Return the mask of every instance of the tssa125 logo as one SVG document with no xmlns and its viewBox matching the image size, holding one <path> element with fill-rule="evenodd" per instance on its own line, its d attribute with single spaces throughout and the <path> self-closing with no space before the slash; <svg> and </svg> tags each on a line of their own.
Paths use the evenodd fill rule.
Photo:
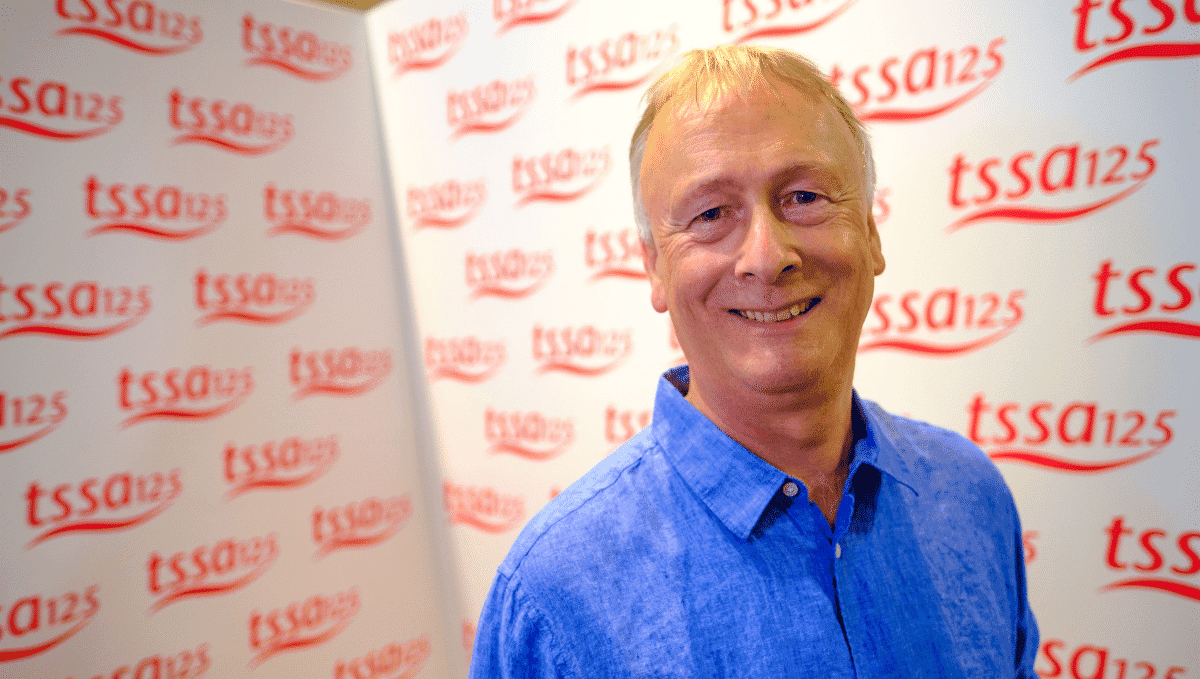
<svg viewBox="0 0 1200 679">
<path fill-rule="evenodd" d="M 90 175 L 83 185 L 85 214 L 88 218 L 100 222 L 88 230 L 88 235 L 119 232 L 161 240 L 187 240 L 207 234 L 216 229 L 228 216 L 227 195 L 187 191 L 176 185 L 155 186 L 145 183 L 136 184 L 120 182 L 102 183 L 96 175 Z"/>
<path fill-rule="evenodd" d="M 522 496 L 502 493 L 491 487 L 466 486 L 453 483 L 447 480 L 443 484 L 443 503 L 450 523 L 466 525 L 488 533 L 499 534 L 507 532 L 517 527 L 525 515 L 525 504 Z"/>
<path fill-rule="evenodd" d="M 921 48 L 906 56 L 888 57 L 879 63 L 845 68 L 835 63 L 830 70 L 829 79 L 843 94 L 863 122 L 909 122 L 929 119 L 943 114 L 969 101 L 993 83 L 1003 68 L 1004 61 L 998 49 L 1006 40 L 998 36 L 984 47 L 970 45 L 957 49 Z"/>
<path fill-rule="evenodd" d="M 493 0 L 493 15 L 498 25 L 496 32 L 497 37 L 517 25 L 543 23 L 556 19 L 577 2 L 577 0 Z"/>
<path fill-rule="evenodd" d="M 92 675 L 90 679 L 199 679 L 210 669 L 212 662 L 210 655 L 211 645 L 205 641 L 192 649 L 184 650 L 174 654 L 157 654 L 145 657 L 137 662 L 119 666 L 109 673 Z"/>
<path fill-rule="evenodd" d="M 1037 675 L 1042 679 L 1062 678 L 1067 679 L 1185 679 L 1186 668 L 1181 666 L 1169 666 L 1165 663 L 1154 664 L 1150 662 L 1132 660 L 1138 656 L 1121 657 L 1109 647 L 1090 644 L 1070 645 L 1062 639 L 1045 639 L 1041 646 L 1041 651 L 1035 668 Z M 1158 667 L 1164 667 L 1163 673 L 1160 678 Z"/>
<path fill-rule="evenodd" d="M 559 456 L 574 440 L 574 422 L 568 417 L 550 417 L 535 411 L 498 411 L 489 406 L 484 413 L 484 428 L 485 438 L 489 444 L 488 452 L 492 454 L 510 454 L 536 461 L 546 460 Z"/>
<path fill-rule="evenodd" d="M 994 157 L 968 163 L 965 154 L 956 155 L 949 169 L 949 205 L 956 210 L 977 208 L 945 227 L 948 233 L 982 221 L 1055 222 L 1080 218 L 1117 203 L 1136 191 L 1156 171 L 1157 163 L 1151 150 L 1161 142 L 1151 138 L 1133 147 L 1122 144 L 1086 149 L 1077 143 L 1055 146 L 1040 154 L 1030 151 L 1019 151 L 1008 158 Z M 1103 194 L 1101 198 L 1077 198 L 1077 191 Z M 1072 202 L 1068 205 L 1034 204 L 1038 202 Z"/>
<path fill-rule="evenodd" d="M 652 419 L 652 409 L 635 409 L 619 408 L 615 405 L 611 404 L 606 407 L 604 417 L 604 429 L 606 441 L 610 444 L 621 444 L 629 440 L 639 431 L 649 425 Z"/>
<path fill-rule="evenodd" d="M 99 585 L 92 585 L 77 591 L 68 591 L 60 595 L 50 596 L 36 594 L 23 597 L 11 602 L 0 600 L 0 663 L 23 660 L 47 652 L 71 638 L 93 620 L 100 607 L 100 601 L 98 597 Z"/>
<path fill-rule="evenodd" d="M 474 336 L 444 338 L 426 337 L 425 342 L 425 364 L 429 380 L 449 379 L 469 383 L 483 382 L 496 374 L 505 362 L 507 352 L 504 340 L 484 340 Z"/>
<path fill-rule="evenodd" d="M 338 550 L 371 546 L 380 544 L 398 533 L 412 515 L 413 510 L 410 498 L 406 496 L 395 496 L 384 499 L 372 497 L 338 506 L 326 508 L 319 506 L 314 508 L 312 518 L 312 539 L 317 548 L 315 557 L 320 558 Z"/>
<path fill-rule="evenodd" d="M 721 0 L 723 32 L 736 44 L 758 39 L 799 35 L 816 29 L 828 23 L 846 11 L 857 0 Z"/>
<path fill-rule="evenodd" d="M 412 26 L 387 33 L 387 56 L 393 70 L 393 77 L 397 77 L 409 71 L 435 68 L 445 62 L 459 50 L 465 41 L 469 28 L 466 12 L 440 19 L 435 17 Z"/>
<path fill-rule="evenodd" d="M 57 31 L 57 35 L 79 35 L 97 38 L 137 53 L 159 56 L 174 54 L 188 50 L 198 44 L 203 38 L 200 17 L 162 8 L 147 0 L 131 0 L 128 5 L 119 0 L 72 0 L 54 0 L 58 15 L 71 24 Z"/>
<path fill-rule="evenodd" d="M 0 234 L 16 227 L 33 212 L 30 200 L 31 191 L 27 188 L 21 188 L 10 191 L 0 187 Z"/>
<path fill-rule="evenodd" d="M 7 92 L 0 88 L 0 126 L 35 136 L 60 141 L 68 141 L 84 139 L 108 132 L 123 120 L 122 97 L 117 95 L 107 95 L 73 89 L 66 83 L 52 80 L 36 81 L 27 77 L 14 77 L 7 80 Z M 0 85 L 5 84 L 4 78 L 0 78 Z"/>
<path fill-rule="evenodd" d="M 338 241 L 357 235 L 371 219 L 372 211 L 368 200 L 343 197 L 331 191 L 279 189 L 271 182 L 264 187 L 264 217 L 271 227 L 268 231 L 269 235 L 295 234 L 326 241 Z"/>
<path fill-rule="evenodd" d="M 1200 23 L 1200 11 L 1195 0 L 1182 0 L 1178 5 L 1168 0 L 1143 0 L 1135 4 L 1125 4 L 1124 0 L 1081 0 L 1072 10 L 1077 18 L 1074 34 L 1074 47 L 1077 52 L 1088 53 L 1100 47 L 1110 50 L 1096 57 L 1068 77 L 1068 83 L 1100 67 L 1131 60 L 1172 59 L 1200 56 L 1200 41 L 1196 41 L 1194 33 L 1175 31 L 1170 37 L 1160 36 L 1175 25 L 1186 31 L 1187 27 L 1179 18 L 1194 26 Z M 1145 41 L 1137 40 L 1142 36 L 1156 36 Z M 1192 41 L 1178 40 L 1185 37 Z"/>
<path fill-rule="evenodd" d="M 312 82 L 320 82 L 335 79 L 347 71 L 353 62 L 350 46 L 322 40 L 310 31 L 303 31 L 255 19 L 249 11 L 242 18 L 242 45 L 245 51 L 250 54 L 245 63 L 249 66 L 261 65 L 275 68 L 290 75 Z"/>
<path fill-rule="evenodd" d="M 475 253 L 469 250 L 465 254 L 465 278 L 472 299 L 490 296 L 505 299 L 517 299 L 527 297 L 540 289 L 549 279 L 555 268 L 552 250 L 537 252 L 514 248 L 488 253 Z"/>
<path fill-rule="evenodd" d="M 1178 576 L 1196 576 L 1200 571 L 1200 531 L 1188 530 L 1175 534 L 1160 528 L 1134 528 L 1128 525 L 1124 516 L 1116 516 L 1104 530 L 1109 538 L 1104 562 L 1110 570 L 1133 576 L 1107 584 L 1101 589 L 1105 591 L 1140 589 L 1162 592 L 1200 602 L 1200 589 L 1194 580 L 1187 581 L 1179 580 Z M 1137 534 L 1133 541 L 1139 546 L 1131 549 L 1125 546 L 1124 538 Z"/>
<path fill-rule="evenodd" d="M 66 417 L 68 413 L 66 402 L 67 392 L 62 390 L 49 393 L 36 393 L 17 396 L 9 392 L 0 392 L 0 454 L 9 452 L 40 439 L 55 429 Z"/>
<path fill-rule="evenodd" d="M 27 509 L 25 518 L 27 525 L 39 533 L 26 545 L 31 548 L 46 540 L 62 535 L 81 532 L 102 533 L 128 529 L 143 524 L 166 510 L 181 495 L 183 487 L 180 468 L 164 472 L 154 472 L 143 474 L 128 472 L 115 473 L 105 478 L 91 477 L 78 482 L 55 484 L 53 488 L 43 487 L 39 481 L 31 481 L 25 495 Z"/>
<path fill-rule="evenodd" d="M 627 90 L 642 85 L 662 67 L 679 48 L 680 42 L 677 36 L 678 24 L 672 24 L 669 28 L 651 30 L 644 33 L 630 31 L 613 38 L 607 38 L 596 43 L 580 46 L 568 45 L 566 56 L 566 80 L 573 93 L 571 98 L 576 100 L 590 93 Z"/>
<path fill-rule="evenodd" d="M 150 286 L 104 285 L 97 281 L 26 283 L 7 285 L 0 278 L 0 339 L 21 335 L 38 335 L 80 340 L 98 339 L 111 336 L 128 329 L 140 322 L 151 311 L 151 290 Z"/>
<path fill-rule="evenodd" d="M 406 212 L 414 229 L 430 227 L 444 229 L 458 228 L 478 214 L 487 198 L 486 182 L 482 177 L 477 180 L 463 181 L 452 179 L 426 187 L 408 187 L 406 191 Z"/>
<path fill-rule="evenodd" d="M 969 414 L 968 437 L 998 462 L 1015 462 L 1064 473 L 1093 473 L 1109 471 L 1137 463 L 1161 452 L 1173 439 L 1172 419 L 1178 414 L 1175 410 L 1145 411 L 1137 409 L 1105 409 L 1097 401 L 1072 401 L 1059 408 L 1049 401 L 1038 401 L 1026 404 L 1013 401 L 997 403 L 989 402 L 983 393 L 975 395 L 967 408 Z"/>
<path fill-rule="evenodd" d="M 291 320 L 305 311 L 317 297 L 313 278 L 285 278 L 272 273 L 209 274 L 205 268 L 199 268 L 194 276 L 195 304 L 202 315 L 196 322 L 197 327 L 220 321 L 229 321 L 263 325 L 275 325 Z"/>
<path fill-rule="evenodd" d="M 1175 317 L 1147 318 L 1148 314 L 1163 312 L 1174 315 L 1189 310 L 1200 297 L 1200 289 L 1193 293 L 1196 283 L 1183 279 L 1197 269 L 1197 263 L 1187 261 L 1168 266 L 1114 266 L 1114 259 L 1105 259 L 1092 276 L 1095 283 L 1093 310 L 1095 317 L 1115 323 L 1091 337 L 1091 342 L 1120 335 L 1133 334 L 1155 334 L 1200 340 L 1200 323 Z"/>
<path fill-rule="evenodd" d="M 609 372 L 622 363 L 633 351 L 632 329 L 617 330 L 613 329 L 603 330 L 591 325 L 559 327 L 546 327 L 536 323 L 532 328 L 532 356 L 538 364 L 537 373 L 560 372 L 581 376 L 592 377 Z"/>
<path fill-rule="evenodd" d="M 227 444 L 223 452 L 223 477 L 230 487 L 225 496 L 226 501 L 250 491 L 271 489 L 278 490 L 290 489 L 306 485 L 323 475 L 340 455 L 337 435 L 307 439 L 294 436 L 280 440 L 240 446 L 233 443 Z"/>
<path fill-rule="evenodd" d="M 392 367 L 392 358 L 389 350 L 365 350 L 354 347 L 309 351 L 293 348 L 289 355 L 289 375 L 291 383 L 295 387 L 294 398 L 301 399 L 314 395 L 325 395 L 347 397 L 359 396 L 376 388 L 390 374 Z"/>
<path fill-rule="evenodd" d="M 894 350 L 930 356 L 955 356 L 981 349 L 1002 339 L 1020 324 L 1024 316 L 1022 303 L 1025 291 L 970 293 L 947 287 L 926 292 L 914 290 L 900 294 L 882 293 L 875 296 L 868 319 L 863 328 L 858 351 Z"/>
<path fill-rule="evenodd" d="M 290 603 L 264 612 L 254 609 L 248 618 L 249 638 L 249 648 L 256 653 L 249 663 L 251 670 L 277 654 L 314 647 L 329 640 L 345 629 L 362 607 L 357 588 L 350 589 L 330 595 L 315 594 L 303 600 Z"/>
<path fill-rule="evenodd" d="M 582 149 L 568 148 L 532 156 L 514 155 L 512 163 L 512 190 L 517 197 L 516 206 L 520 207 L 536 201 L 567 202 L 580 198 L 595 188 L 605 176 L 612 165 L 609 146 L 596 149 Z"/>
<path fill-rule="evenodd" d="M 196 421 L 216 418 L 229 412 L 240 405 L 253 392 L 255 384 L 252 367 L 218 369 L 203 364 L 185 368 L 175 367 L 164 370 L 135 371 L 125 366 L 117 377 L 118 404 L 122 410 L 130 414 L 122 421 L 122 428 L 145 421 L 159 419 Z"/>
<path fill-rule="evenodd" d="M 625 229 L 601 231 L 590 227 L 585 233 L 584 240 L 585 265 L 594 273 L 588 278 L 590 282 L 612 277 L 641 280 L 648 278 L 643 264 L 641 242 L 636 230 L 630 227 Z"/>
<path fill-rule="evenodd" d="M 408 679 L 417 675 L 431 654 L 430 637 L 426 634 L 406 642 L 393 642 L 350 660 L 338 660 L 334 669 L 334 679 Z"/>
<path fill-rule="evenodd" d="M 257 579 L 274 563 L 279 552 L 277 536 L 274 532 L 245 539 L 226 538 L 213 543 L 164 555 L 155 550 L 147 558 L 147 589 L 154 600 L 150 608 L 151 614 L 183 599 L 224 595 L 242 588 Z"/>
<path fill-rule="evenodd" d="M 493 133 L 507 129 L 525 114 L 536 93 L 534 78 L 530 76 L 509 81 L 499 79 L 463 90 L 450 89 L 447 93 L 447 122 L 451 131 L 451 139 L 456 139 L 470 133 Z"/>
<path fill-rule="evenodd" d="M 257 110 L 249 103 L 184 95 L 179 88 L 173 88 L 168 97 L 170 126 L 179 133 L 172 140 L 173 144 L 202 144 L 241 155 L 260 155 L 276 151 L 290 141 L 295 133 L 292 114 L 282 114 Z"/>
</svg>

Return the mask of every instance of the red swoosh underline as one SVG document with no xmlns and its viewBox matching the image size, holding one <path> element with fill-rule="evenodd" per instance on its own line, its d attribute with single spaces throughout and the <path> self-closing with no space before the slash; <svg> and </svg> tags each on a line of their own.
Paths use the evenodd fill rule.
<svg viewBox="0 0 1200 679">
<path fill-rule="evenodd" d="M 156 55 L 169 55 L 179 53 L 193 47 L 196 42 L 173 46 L 152 46 L 133 41 L 128 38 L 98 28 L 78 26 L 65 28 L 58 31 L 58 35 L 78 34 L 91 36 L 106 40 L 123 47 L 144 53 Z"/>
<path fill-rule="evenodd" d="M 597 376 L 608 372 L 617 367 L 629 353 L 628 350 L 616 358 L 611 362 L 603 366 L 591 367 L 582 366 L 565 360 L 553 360 L 543 363 L 538 369 L 538 373 L 545 373 L 554 371 L 563 372 L 584 376 Z"/>
<path fill-rule="evenodd" d="M 605 91 L 612 91 L 632 88 L 640 85 L 646 81 L 654 73 L 652 71 L 636 79 L 628 81 L 605 81 L 593 83 L 586 86 L 577 91 L 572 95 L 571 99 L 576 100 L 592 92 Z"/>
<path fill-rule="evenodd" d="M 1179 582 L 1154 578 L 1133 578 L 1112 583 L 1102 587 L 1101 591 L 1128 588 L 1136 588 L 1155 589 L 1195 600 L 1200 602 L 1200 588 Z"/>
<path fill-rule="evenodd" d="M 951 233 L 973 222 L 989 219 L 1004 219 L 1018 221 L 1060 221 L 1080 217 L 1108 206 L 1126 197 L 1141 187 L 1146 181 L 1142 180 L 1130 187 L 1110 197 L 1092 204 L 1071 208 L 1047 208 L 1012 206 L 986 209 L 963 217 L 946 227 L 946 232 Z"/>
<path fill-rule="evenodd" d="M 292 138 L 290 134 L 261 146 L 252 146 L 231 141 L 215 135 L 196 133 L 178 135 L 173 141 L 174 144 L 191 143 L 205 143 L 216 147 L 222 148 L 246 155 L 260 155 L 274 151 L 288 142 Z"/>
<path fill-rule="evenodd" d="M 41 334 L 64 337 L 71 339 L 94 339 L 109 336 L 120 332 L 134 325 L 144 318 L 148 312 L 144 312 L 119 324 L 105 328 L 91 330 L 46 324 L 23 326 L 10 329 L 0 333 L 0 340 L 6 337 L 27 334 Z"/>
<path fill-rule="evenodd" d="M 635 279 L 648 279 L 648 276 L 644 270 L 611 268 L 601 270 L 593 274 L 588 280 L 593 282 L 608 277 L 617 277 Z"/>
<path fill-rule="evenodd" d="M 451 523 L 456 523 L 465 524 L 490 533 L 498 534 L 511 530 L 520 519 L 520 516 L 513 517 L 504 523 L 491 523 L 473 515 L 463 512 L 456 512 L 450 515 Z"/>
<path fill-rule="evenodd" d="M 350 65 L 346 62 L 340 70 L 330 71 L 317 71 L 305 69 L 276 57 L 264 56 L 257 56 L 246 59 L 246 65 L 266 65 L 273 66 L 298 77 L 314 82 L 321 82 L 331 80 L 338 77 L 347 71 Z"/>
<path fill-rule="evenodd" d="M 499 283 L 492 282 L 482 283 L 473 290 L 470 296 L 471 300 L 486 296 L 492 296 L 510 299 L 516 299 L 525 297 L 535 292 L 545 284 L 549 277 L 549 274 L 540 279 L 522 288 L 515 289 L 506 287 Z"/>
<path fill-rule="evenodd" d="M 20 224 L 24 217 L 19 218 L 3 224 L 0 224 L 0 233 L 11 229 L 15 227 Z"/>
<path fill-rule="evenodd" d="M 331 382 L 316 382 L 310 383 L 298 389 L 294 394 L 294 398 L 298 400 L 314 394 L 327 394 L 341 396 L 355 396 L 368 392 L 380 384 L 390 373 L 390 369 L 378 375 L 372 376 L 368 381 L 355 385 L 347 385 Z"/>
<path fill-rule="evenodd" d="M 331 241 L 344 240 L 360 232 L 365 222 L 350 225 L 343 229 L 330 231 L 322 229 L 311 224 L 298 222 L 283 222 L 270 228 L 267 233 L 272 236 L 282 234 L 293 233 Z"/>
<path fill-rule="evenodd" d="M 149 609 L 149 613 L 154 613 L 172 603 L 186 598 L 231 592 L 248 584 L 264 573 L 275 561 L 275 555 L 259 565 L 253 570 L 238 579 L 228 583 L 205 585 L 199 585 L 177 589 L 155 602 Z"/>
<path fill-rule="evenodd" d="M 101 521 L 85 521 L 59 526 L 47 531 L 36 537 L 27 544 L 27 548 L 31 548 L 44 541 L 58 535 L 73 532 L 105 532 L 126 529 L 147 521 L 164 511 L 172 504 L 175 498 L 171 498 L 151 509 L 136 516 L 125 519 Z"/>
<path fill-rule="evenodd" d="M 308 308 L 311 304 L 311 299 L 304 303 L 285 311 L 272 314 L 266 313 L 258 313 L 241 310 L 216 310 L 201 317 L 195 322 L 197 326 L 203 326 L 213 322 L 222 321 L 236 321 L 259 324 L 274 324 L 281 323 L 296 317 Z"/>
<path fill-rule="evenodd" d="M 65 641 L 83 628 L 95 616 L 95 608 L 91 614 L 83 618 L 75 625 L 63 633 L 41 644 L 32 647 L 0 650 L 0 662 L 5 662 L 24 659 L 44 652 Z"/>
<path fill-rule="evenodd" d="M 301 476 L 293 478 L 266 478 L 249 480 L 230 489 L 224 496 L 227 501 L 243 493 L 260 488 L 289 488 L 304 485 L 319 477 L 331 467 L 337 455 L 333 455 L 319 467 L 313 469 Z"/>
<path fill-rule="evenodd" d="M 148 419 L 206 419 L 218 416 L 226 413 L 237 407 L 249 395 L 250 390 L 223 404 L 206 410 L 194 410 L 166 408 L 151 410 L 133 415 L 123 421 L 121 426 L 124 428 Z"/>
<path fill-rule="evenodd" d="M 523 116 L 528 107 L 529 99 L 525 104 L 515 111 L 507 118 L 501 121 L 491 122 L 478 121 L 474 122 L 465 122 L 457 127 L 450 136 L 452 141 L 470 133 L 486 133 L 498 131 L 505 129 L 510 126 Z"/>
<path fill-rule="evenodd" d="M 1140 59 L 1162 59 L 1191 57 L 1200 55 L 1200 43 L 1151 43 L 1121 49 L 1102 56 L 1085 65 L 1067 78 L 1067 82 L 1072 82 L 1090 71 L 1105 65 L 1127 60 Z"/>
<path fill-rule="evenodd" d="M 1089 343 L 1112 336 L 1126 333 L 1145 332 L 1196 338 L 1200 338 L 1200 325 L 1188 322 L 1165 320 L 1144 320 L 1119 324 L 1094 335 L 1087 340 Z"/>
<path fill-rule="evenodd" d="M 446 217 L 421 215 L 414 219 L 413 225 L 414 229 L 426 227 L 443 228 L 454 228 L 462 225 L 474 217 L 480 210 L 482 206 L 482 201 L 478 201 L 469 212 L 457 217 Z"/>
<path fill-rule="evenodd" d="M 8 452 L 26 444 L 34 441 L 46 435 L 55 429 L 61 420 L 50 424 L 39 430 L 22 438 L 11 441 L 0 443 L 0 453 Z"/>
<path fill-rule="evenodd" d="M 1094 473 L 1108 471 L 1133 464 L 1146 459 L 1160 452 L 1162 447 L 1151 449 L 1130 457 L 1104 462 L 1083 462 L 1036 451 L 1016 448 L 1000 449 L 987 453 L 991 459 L 998 462 L 1007 461 L 1017 462 L 1044 468 L 1073 473 Z"/>
<path fill-rule="evenodd" d="M 860 113 L 859 118 L 864 122 L 874 121 L 895 122 L 905 122 L 933 117 L 952 109 L 972 98 L 995 82 L 995 75 L 962 95 L 944 104 L 934 107 L 920 110 L 880 109 Z"/>
<path fill-rule="evenodd" d="M 406 522 L 407 517 L 402 517 L 398 522 L 378 534 L 365 536 L 334 538 L 322 544 L 315 553 L 314 558 L 321 558 L 338 549 L 369 546 L 380 543 L 397 534 Z"/>
<path fill-rule="evenodd" d="M 120 231 L 125 231 L 165 240 L 183 240 L 200 236 L 215 230 L 216 222 L 182 231 L 174 231 L 162 226 L 129 222 L 114 222 L 106 224 L 98 225 L 86 232 L 89 236 L 107 232 Z"/>
<path fill-rule="evenodd" d="M 445 378 L 471 383 L 476 383 L 484 381 L 491 377 L 504 364 L 500 362 L 479 373 L 472 373 L 466 372 L 454 366 L 448 366 L 444 365 L 438 366 L 430 371 L 431 378 L 435 380 Z"/>
<path fill-rule="evenodd" d="M 528 459 L 539 461 L 547 460 L 557 456 L 562 453 L 572 440 L 568 439 L 551 449 L 543 451 L 534 450 L 515 443 L 505 442 L 495 443 L 488 448 L 488 452 L 493 454 L 504 453 L 513 454 Z"/>
<path fill-rule="evenodd" d="M 503 23 L 497 28 L 496 35 L 498 36 L 518 25 L 529 23 L 543 23 L 554 19 L 566 11 L 575 4 L 576 0 L 571 0 L 559 8 L 547 12 L 526 14 L 512 18 Z"/>
<path fill-rule="evenodd" d="M 842 6 L 827 16 L 811 23 L 794 26 L 785 26 L 767 27 L 750 32 L 735 40 L 733 44 L 740 44 L 759 37 L 781 37 L 805 32 L 815 29 L 837 17 L 853 4 L 856 0 L 848 0 Z"/>
<path fill-rule="evenodd" d="M 111 123 L 103 127 L 83 131 L 73 132 L 57 130 L 45 127 L 26 121 L 6 116 L 0 115 L 0 125 L 38 136 L 64 140 L 78 140 L 98 135 L 115 128 L 115 123 Z"/>
<path fill-rule="evenodd" d="M 861 344 L 858 349 L 859 352 L 877 349 L 893 349 L 933 355 L 951 355 L 964 353 L 985 347 L 1001 339 L 1018 326 L 1014 325 L 978 339 L 960 344 L 941 345 L 919 340 L 889 339 L 882 339 Z"/>
<path fill-rule="evenodd" d="M 442 64 L 457 52 L 465 42 L 463 35 L 458 42 L 450 49 L 445 53 L 440 56 L 428 59 L 414 59 L 401 61 L 396 67 L 392 77 L 398 77 L 407 71 L 434 68 Z"/>
<path fill-rule="evenodd" d="M 317 645 L 331 638 L 342 631 L 352 620 L 356 614 L 357 610 L 323 633 L 313 637 L 301 637 L 264 650 L 252 658 L 249 664 L 252 670 L 271 657 L 279 653 Z"/>
<path fill-rule="evenodd" d="M 601 173 L 589 184 L 573 192 L 560 192 L 549 190 L 536 191 L 525 195 L 517 201 L 516 206 L 520 207 L 530 202 L 537 200 L 544 200 L 558 202 L 564 202 L 577 199 L 596 187 L 601 179 L 603 178 L 605 173 Z"/>
</svg>

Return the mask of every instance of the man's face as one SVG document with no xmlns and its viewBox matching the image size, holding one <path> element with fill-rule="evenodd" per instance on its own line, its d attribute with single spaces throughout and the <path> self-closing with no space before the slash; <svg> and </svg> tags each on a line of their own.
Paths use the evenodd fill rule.
<svg viewBox="0 0 1200 679">
<path fill-rule="evenodd" d="M 645 249 L 654 309 L 670 312 L 675 331 L 691 367 L 692 385 L 703 385 L 710 400 L 748 387 L 764 393 L 798 392 L 851 379 L 859 335 L 872 298 L 874 277 L 884 270 L 884 260 L 871 212 L 861 155 L 847 125 L 830 105 L 780 85 L 777 92 L 762 86 L 746 98 L 728 97 L 703 112 L 689 104 L 668 106 L 659 113 L 648 135 L 639 182 L 652 229 L 654 247 Z"/>
</svg>

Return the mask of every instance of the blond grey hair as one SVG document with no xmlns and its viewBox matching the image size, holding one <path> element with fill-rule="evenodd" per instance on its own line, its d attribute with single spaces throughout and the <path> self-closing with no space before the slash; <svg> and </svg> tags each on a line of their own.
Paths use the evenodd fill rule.
<svg viewBox="0 0 1200 679">
<path fill-rule="evenodd" d="M 791 51 L 779 48 L 737 45 L 692 50 L 681 55 L 679 62 L 660 76 L 649 88 L 643 97 L 646 107 L 632 137 L 629 156 L 635 220 L 641 240 L 649 245 L 653 244 L 648 214 L 641 197 L 639 181 L 642 161 L 649 132 L 658 113 L 672 100 L 689 96 L 698 108 L 703 108 L 729 94 L 747 95 L 760 84 L 775 89 L 772 80 L 783 83 L 801 93 L 830 103 L 847 125 L 860 151 L 866 183 L 866 198 L 869 210 L 874 195 L 875 169 L 869 138 L 864 126 L 838 90 L 811 61 Z"/>
</svg>

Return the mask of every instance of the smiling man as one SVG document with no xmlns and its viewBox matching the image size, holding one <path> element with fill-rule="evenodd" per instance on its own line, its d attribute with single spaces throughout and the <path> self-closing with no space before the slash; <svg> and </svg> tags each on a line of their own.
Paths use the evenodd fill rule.
<svg viewBox="0 0 1200 679">
<path fill-rule="evenodd" d="M 954 433 L 888 414 L 852 390 L 856 345 L 884 259 L 871 212 L 874 172 L 867 136 L 848 105 L 811 64 L 788 51 L 749 47 L 721 47 L 690 52 L 653 85 L 630 151 L 635 203 L 655 310 L 669 313 L 689 366 L 669 371 L 659 382 L 652 424 L 561 494 L 529 523 L 500 567 L 478 626 L 471 677 L 775 677 L 1032 678 L 1038 631 L 1026 597 L 1021 531 L 1013 499 L 996 469 L 976 447 Z"/>
</svg>

